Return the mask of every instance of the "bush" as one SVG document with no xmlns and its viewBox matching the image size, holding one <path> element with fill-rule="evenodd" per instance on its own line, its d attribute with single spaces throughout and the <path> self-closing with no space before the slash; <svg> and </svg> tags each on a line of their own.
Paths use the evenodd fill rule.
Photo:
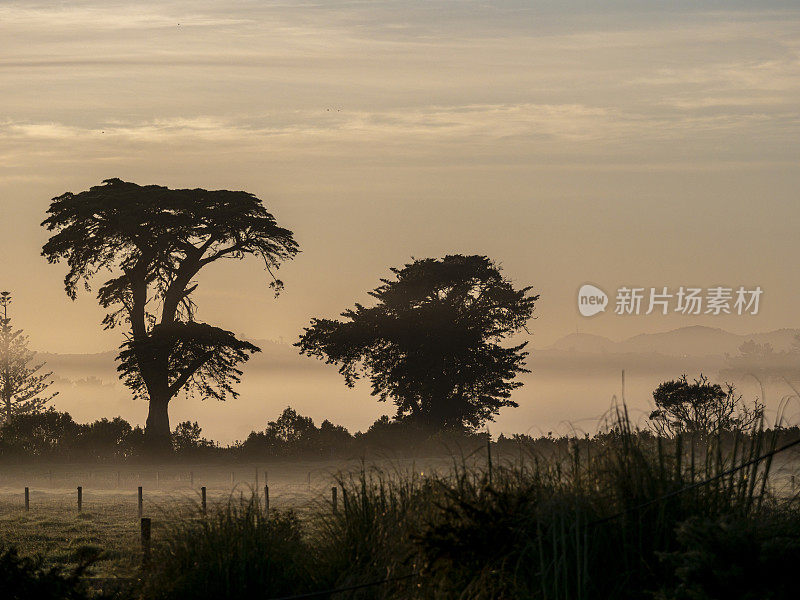
<svg viewBox="0 0 800 600">
<path fill-rule="evenodd" d="M 661 597 L 670 600 L 713 600 L 719 598 L 736 598 L 742 600 L 779 600 L 797 597 L 797 579 L 795 570 L 800 562 L 800 515 L 795 511 L 781 510 L 769 515 L 763 515 L 756 519 L 724 517 L 711 520 L 691 518 L 678 528 L 677 534 L 680 550 L 664 555 L 664 560 L 673 568 L 678 580 L 675 589 L 662 592 Z"/>
<path fill-rule="evenodd" d="M 185 421 L 177 425 L 172 435 L 172 442 L 174 451 L 183 457 L 196 458 L 208 455 L 216 450 L 215 444 L 202 436 L 202 429 L 197 422 Z"/>
<path fill-rule="evenodd" d="M 250 498 L 229 499 L 227 503 L 203 517 L 198 508 L 193 514 L 173 515 L 163 535 L 163 542 L 154 548 L 150 567 L 143 572 L 143 596 L 149 599 L 192 600 L 215 600 L 249 598 L 266 598 L 290 594 L 309 589 L 313 582 L 311 553 L 304 539 L 300 522 L 294 513 L 272 511 L 269 518 L 265 517 L 257 497 L 254 493 Z"/>
<path fill-rule="evenodd" d="M 29 457 L 46 458 L 58 456 L 68 456 L 73 450 L 80 431 L 80 427 L 69 414 L 56 411 L 52 408 L 42 412 L 17 415 L 3 424 L 0 433 L 3 449 L 3 454 L 18 457 Z"/>
<path fill-rule="evenodd" d="M 14 548 L 0 548 L 0 588 L 3 600 L 82 600 L 90 598 L 102 598 L 106 596 L 89 593 L 82 578 L 96 559 L 96 555 L 84 557 L 77 567 L 66 573 L 59 567 L 45 567 L 41 557 L 32 558 L 20 557 Z"/>
</svg>

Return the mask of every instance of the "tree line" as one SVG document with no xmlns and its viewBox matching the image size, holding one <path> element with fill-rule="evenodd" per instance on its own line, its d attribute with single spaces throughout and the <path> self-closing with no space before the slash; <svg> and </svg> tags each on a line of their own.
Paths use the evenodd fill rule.
<svg viewBox="0 0 800 600">
<path fill-rule="evenodd" d="M 431 435 L 410 423 L 381 417 L 364 432 L 351 433 L 344 427 L 324 420 L 317 427 L 312 418 L 300 414 L 288 406 L 274 421 L 269 421 L 264 429 L 252 432 L 243 440 L 225 446 L 206 438 L 197 422 L 185 421 L 177 424 L 171 433 L 172 450 L 177 457 L 189 460 L 291 458 L 347 458 L 371 452 L 390 451 L 400 454 L 425 449 L 435 453 L 442 451 L 447 443 L 484 445 L 487 435 L 465 432 L 449 435 Z M 109 462 L 116 463 L 150 458 L 145 430 L 118 416 L 111 420 L 104 418 L 85 424 L 75 422 L 70 414 L 51 409 L 18 415 L 0 425 L 0 461 Z"/>
</svg>

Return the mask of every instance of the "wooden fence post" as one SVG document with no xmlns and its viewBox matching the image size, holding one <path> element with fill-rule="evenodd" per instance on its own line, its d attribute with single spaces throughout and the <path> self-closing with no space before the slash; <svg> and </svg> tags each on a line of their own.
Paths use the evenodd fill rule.
<svg viewBox="0 0 800 600">
<path fill-rule="evenodd" d="M 82 486 L 78 486 L 77 489 L 77 503 L 78 513 L 82 512 Z"/>
<path fill-rule="evenodd" d="M 142 518 L 143 514 L 143 490 L 142 486 L 138 486 L 138 515 L 140 519 Z"/>
<path fill-rule="evenodd" d="M 142 517 L 141 520 L 141 542 L 143 554 L 142 563 L 143 561 L 143 566 L 149 564 L 151 544 L 151 519 Z"/>
<path fill-rule="evenodd" d="M 269 486 L 265 484 L 264 488 L 265 502 L 265 516 L 269 516 L 270 503 L 269 492 Z"/>
<path fill-rule="evenodd" d="M 491 442 L 491 438 L 490 435 L 487 439 L 487 452 L 488 474 L 488 481 L 490 487 L 492 484 L 492 463 Z"/>
<path fill-rule="evenodd" d="M 25 510 L 29 512 L 29 489 L 30 488 L 26 487 L 24 488 L 24 492 Z"/>
<path fill-rule="evenodd" d="M 332 502 L 333 513 L 337 513 L 337 491 L 338 491 L 336 486 L 335 486 L 331 488 Z"/>
<path fill-rule="evenodd" d="M 206 487 L 202 485 L 201 490 L 201 500 L 202 514 L 205 516 L 207 513 L 207 504 Z"/>
</svg>

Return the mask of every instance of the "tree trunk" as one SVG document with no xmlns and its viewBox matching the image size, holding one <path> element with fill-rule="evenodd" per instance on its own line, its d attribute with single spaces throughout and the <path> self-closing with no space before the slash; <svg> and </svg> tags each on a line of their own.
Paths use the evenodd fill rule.
<svg viewBox="0 0 800 600">
<path fill-rule="evenodd" d="M 149 405 L 149 409 L 145 431 L 145 437 L 148 449 L 152 454 L 168 454 L 171 450 L 171 435 L 168 412 L 169 399 L 166 394 L 162 395 L 158 394 L 151 394 Z"/>
</svg>

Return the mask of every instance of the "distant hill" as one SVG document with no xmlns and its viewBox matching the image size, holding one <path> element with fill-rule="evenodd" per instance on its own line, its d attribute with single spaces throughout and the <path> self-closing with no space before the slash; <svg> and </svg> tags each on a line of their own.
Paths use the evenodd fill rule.
<svg viewBox="0 0 800 600">
<path fill-rule="evenodd" d="M 770 343 L 777 350 L 788 350 L 792 345 L 796 336 L 800 334 L 800 329 L 783 329 L 767 332 L 739 335 L 717 328 L 701 326 L 689 326 L 665 332 L 640 334 L 619 342 L 614 341 L 602 336 L 575 333 L 563 337 L 544 350 L 555 350 L 563 352 L 625 354 L 633 353 L 648 354 L 660 354 L 670 356 L 722 356 L 726 354 L 736 354 L 743 343 L 750 340 L 760 343 Z"/>
<path fill-rule="evenodd" d="M 618 352 L 615 349 L 617 343 L 603 336 L 588 334 L 573 333 L 560 339 L 545 350 L 557 350 L 567 352 L 582 352 L 595 353 Z"/>
<path fill-rule="evenodd" d="M 642 334 L 617 342 L 599 335 L 575 333 L 565 336 L 550 346 L 532 350 L 530 365 L 536 372 L 557 371 L 571 372 L 576 368 L 602 371 L 609 368 L 665 369 L 675 371 L 704 369 L 712 373 L 723 367 L 725 354 L 737 354 L 739 346 L 748 340 L 772 344 L 776 351 L 789 349 L 796 335 L 800 334 L 799 329 L 783 329 L 767 332 L 739 335 L 718 328 L 692 326 L 659 333 Z M 246 378 L 260 374 L 272 376 L 284 374 L 294 377 L 335 374 L 335 370 L 321 361 L 300 355 L 291 344 L 269 340 L 251 339 L 263 351 L 254 355 L 244 367 Z M 118 383 L 115 358 L 116 350 L 92 354 L 63 354 L 39 353 L 36 358 L 47 363 L 46 368 L 62 378 L 80 385 L 88 378 L 96 378 L 103 383 Z"/>
</svg>

